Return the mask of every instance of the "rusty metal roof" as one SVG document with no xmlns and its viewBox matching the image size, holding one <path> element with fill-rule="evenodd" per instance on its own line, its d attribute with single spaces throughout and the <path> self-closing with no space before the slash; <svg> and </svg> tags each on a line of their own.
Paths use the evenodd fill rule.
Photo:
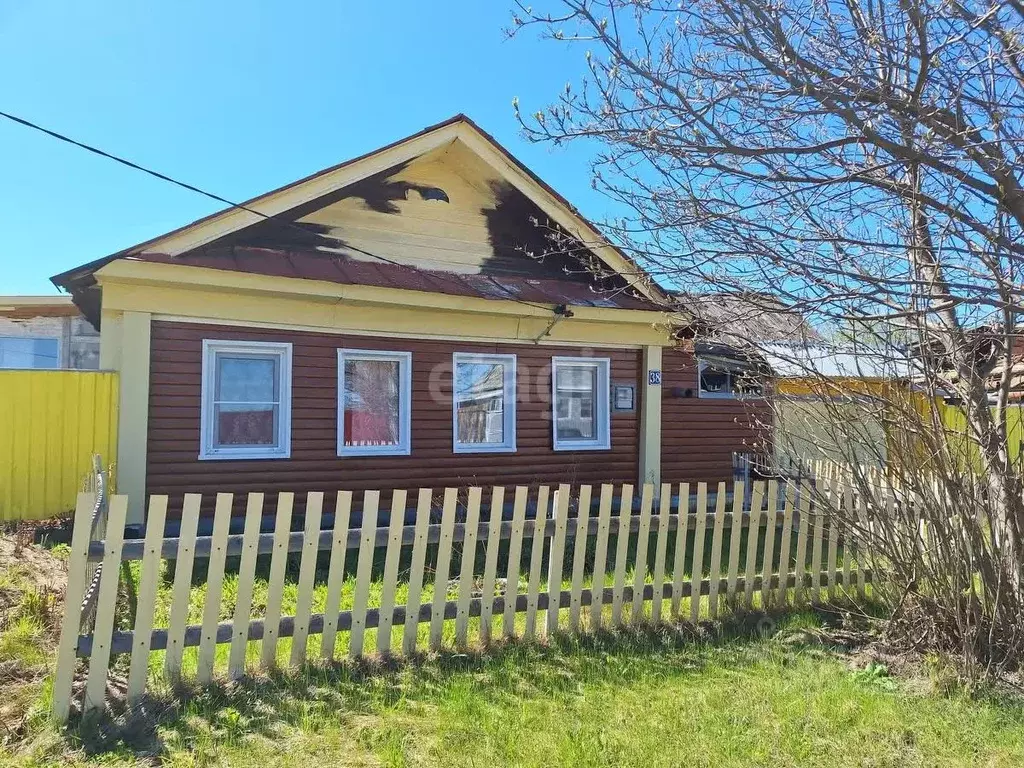
<svg viewBox="0 0 1024 768">
<path fill-rule="evenodd" d="M 229 247 L 174 256 L 147 253 L 126 257 L 126 259 L 191 266 L 278 277 L 327 281 L 342 284 L 375 286 L 499 300 L 509 300 L 550 305 L 588 306 L 620 309 L 663 310 L 660 305 L 625 291 L 600 291 L 587 282 L 575 280 L 539 279 L 505 275 L 463 274 L 410 267 L 390 263 L 363 261 L 316 251 L 292 251 L 247 247 Z"/>
</svg>

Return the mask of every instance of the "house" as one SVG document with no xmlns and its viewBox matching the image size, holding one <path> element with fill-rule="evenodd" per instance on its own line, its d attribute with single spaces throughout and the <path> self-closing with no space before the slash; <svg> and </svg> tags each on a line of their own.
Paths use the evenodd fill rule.
<svg viewBox="0 0 1024 768">
<path fill-rule="evenodd" d="M 98 332 L 81 314 L 68 296 L 55 295 L 51 296 L 0 296 L 0 369 L 62 369 L 89 370 L 98 368 L 100 340 Z"/>
<path fill-rule="evenodd" d="M 364 490 L 499 484 L 713 481 L 732 477 L 732 453 L 764 435 L 748 414 L 755 399 L 701 398 L 693 348 L 677 340 L 688 321 L 670 310 L 664 294 L 630 258 L 613 246 L 566 201 L 466 117 L 460 115 L 394 143 L 123 251 L 52 277 L 100 330 L 100 365 L 120 372 L 118 490 L 131 498 L 130 519 L 141 521 L 146 493 L 170 494 L 173 511 L 184 493 Z"/>
</svg>

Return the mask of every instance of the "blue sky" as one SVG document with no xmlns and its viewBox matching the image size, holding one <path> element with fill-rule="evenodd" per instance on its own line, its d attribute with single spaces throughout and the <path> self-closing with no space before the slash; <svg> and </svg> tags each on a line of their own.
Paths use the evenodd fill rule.
<svg viewBox="0 0 1024 768">
<path fill-rule="evenodd" d="M 527 112 L 542 106 L 582 70 L 584 52 L 525 35 L 508 42 L 502 31 L 511 17 L 505 2 L 272 2 L 268 0 L 176 0 L 167 4 L 123 0 L 5 0 L 0 7 L 0 108 L 238 202 L 416 131 L 458 112 L 465 112 L 589 216 L 600 220 L 612 205 L 590 188 L 586 148 L 556 149 L 521 139 L 510 105 L 516 95 Z M 53 293 L 48 276 L 170 230 L 223 206 L 0 119 L 0 294 Z"/>
</svg>

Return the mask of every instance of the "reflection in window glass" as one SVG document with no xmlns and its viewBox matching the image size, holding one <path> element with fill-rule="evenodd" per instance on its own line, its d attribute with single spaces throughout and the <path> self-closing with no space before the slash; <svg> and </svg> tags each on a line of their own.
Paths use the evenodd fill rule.
<svg viewBox="0 0 1024 768">
<path fill-rule="evenodd" d="M 290 405 L 291 345 L 286 343 L 215 340 L 203 340 L 203 352 L 199 459 L 264 459 L 287 458 L 290 454 Z"/>
<path fill-rule="evenodd" d="M 763 386 L 756 372 L 743 367 L 739 364 L 715 363 L 701 360 L 699 370 L 700 392 L 701 396 L 729 398 L 743 396 L 763 396 Z"/>
<path fill-rule="evenodd" d="M 598 432 L 594 410 L 594 402 L 597 395 L 597 368 L 590 365 L 575 365 L 562 363 L 556 369 L 555 384 L 556 412 L 558 436 L 560 441 L 593 440 Z"/>
<path fill-rule="evenodd" d="M 729 371 L 716 368 L 710 365 L 704 365 L 701 371 L 701 390 L 706 393 L 719 393 L 723 394 L 731 392 Z"/>
<path fill-rule="evenodd" d="M 59 350 L 59 340 L 54 338 L 6 337 L 0 337 L 0 368 L 9 369 L 55 369 L 60 367 Z"/>
<path fill-rule="evenodd" d="M 457 451 L 492 450 L 513 450 L 515 446 L 515 359 L 513 355 L 485 356 L 457 353 L 453 356 L 454 366 L 455 447 Z"/>
<path fill-rule="evenodd" d="M 279 356 L 241 355 L 217 352 L 213 408 L 214 413 L 213 447 L 240 446 L 275 446 L 277 442 L 280 405 Z"/>
<path fill-rule="evenodd" d="M 401 381 L 399 361 L 394 359 L 364 359 L 348 357 L 344 362 L 344 445 L 353 447 L 396 446 L 400 444 L 400 391 Z"/>
</svg>

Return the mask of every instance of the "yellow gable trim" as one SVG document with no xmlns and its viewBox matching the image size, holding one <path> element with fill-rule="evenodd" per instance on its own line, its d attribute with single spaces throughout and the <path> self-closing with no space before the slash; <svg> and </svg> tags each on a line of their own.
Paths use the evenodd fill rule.
<svg viewBox="0 0 1024 768">
<path fill-rule="evenodd" d="M 103 290 L 103 311 L 135 311 L 208 321 L 254 323 L 358 333 L 372 333 L 545 343 L 554 342 L 620 346 L 673 345 L 668 315 L 662 312 L 573 306 L 573 318 L 560 318 L 550 309 L 513 302 L 408 290 L 259 275 L 179 265 L 120 260 L 103 267 L 96 275 Z"/>
</svg>

